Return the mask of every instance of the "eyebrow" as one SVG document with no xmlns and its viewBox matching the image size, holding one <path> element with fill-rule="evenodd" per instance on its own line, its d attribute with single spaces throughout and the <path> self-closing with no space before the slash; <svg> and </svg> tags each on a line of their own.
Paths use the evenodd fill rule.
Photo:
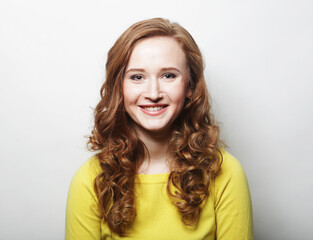
<svg viewBox="0 0 313 240">
<path fill-rule="evenodd" d="M 162 68 L 159 70 L 163 72 L 166 71 L 176 71 L 180 73 L 182 72 L 177 69 L 178 68 L 173 67 L 170 67 L 166 68 Z M 130 68 L 132 69 L 128 69 L 126 72 L 126 73 L 131 72 L 145 72 L 145 69 L 137 68 Z"/>
</svg>

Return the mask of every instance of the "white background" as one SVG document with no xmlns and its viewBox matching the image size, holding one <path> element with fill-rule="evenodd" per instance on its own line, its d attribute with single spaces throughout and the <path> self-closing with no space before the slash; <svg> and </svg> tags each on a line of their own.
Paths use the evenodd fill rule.
<svg viewBox="0 0 313 240">
<path fill-rule="evenodd" d="M 213 102 L 214 113 L 221 124 L 222 137 L 229 146 L 228 150 L 240 160 L 246 172 L 250 184 L 254 213 L 255 240 L 298 240 L 313 239 L 313 163 L 312 159 L 313 131 L 313 82 L 313 2 L 309 0 L 273 0 L 253 1 L 249 0 L 171 1 L 106 1 L 56 0 L 52 1 L 28 0 L 0 0 L 0 120 L 0 239 L 63 239 L 67 191 L 71 178 L 78 167 L 92 155 L 85 149 L 86 137 L 91 131 L 93 114 L 92 109 L 99 99 L 99 90 L 104 80 L 104 66 L 107 52 L 119 35 L 134 22 L 150 17 L 164 17 L 181 24 L 192 34 L 203 52 L 206 63 L 206 78 Z"/>
</svg>

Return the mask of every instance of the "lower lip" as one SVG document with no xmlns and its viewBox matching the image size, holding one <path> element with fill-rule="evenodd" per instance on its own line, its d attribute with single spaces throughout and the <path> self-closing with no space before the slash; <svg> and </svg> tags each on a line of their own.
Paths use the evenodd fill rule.
<svg viewBox="0 0 313 240">
<path fill-rule="evenodd" d="M 140 107 L 141 111 L 142 111 L 146 114 L 152 116 L 157 116 L 163 114 L 167 109 L 167 107 L 165 107 L 157 111 L 148 111 L 143 108 Z"/>
</svg>

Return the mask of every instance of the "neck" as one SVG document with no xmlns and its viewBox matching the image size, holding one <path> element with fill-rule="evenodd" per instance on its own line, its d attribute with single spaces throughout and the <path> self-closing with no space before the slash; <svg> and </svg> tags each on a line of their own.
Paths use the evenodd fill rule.
<svg viewBox="0 0 313 240">
<path fill-rule="evenodd" d="M 141 131 L 137 131 L 139 137 L 142 142 L 144 143 L 146 147 L 151 161 L 157 160 L 163 158 L 165 158 L 167 151 L 168 144 L 170 136 L 170 133 L 164 133 L 166 134 L 158 133 L 153 133 L 155 132 L 149 133 Z"/>
<path fill-rule="evenodd" d="M 167 162 L 168 162 L 167 155 L 168 143 L 171 135 L 171 131 L 165 131 L 161 133 L 159 132 L 147 132 L 140 129 L 136 129 L 139 139 L 145 144 L 147 152 L 144 158 L 144 161 L 142 165 L 139 169 L 139 173 L 144 173 L 148 174 L 161 173 L 169 172 L 169 168 Z"/>
</svg>

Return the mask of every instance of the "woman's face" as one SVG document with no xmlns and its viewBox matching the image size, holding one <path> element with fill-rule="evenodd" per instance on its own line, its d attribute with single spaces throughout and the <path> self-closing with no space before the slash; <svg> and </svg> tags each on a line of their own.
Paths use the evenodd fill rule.
<svg viewBox="0 0 313 240">
<path fill-rule="evenodd" d="M 181 112 L 185 102 L 186 96 L 192 94 L 188 88 L 189 74 L 189 69 L 186 62 L 186 58 L 184 53 L 177 42 L 173 38 L 167 37 L 156 37 L 143 40 L 136 44 L 131 54 L 125 73 L 123 80 L 123 92 L 125 109 L 136 125 L 136 131 L 157 132 L 165 132 L 170 130 L 174 121 Z"/>
</svg>

